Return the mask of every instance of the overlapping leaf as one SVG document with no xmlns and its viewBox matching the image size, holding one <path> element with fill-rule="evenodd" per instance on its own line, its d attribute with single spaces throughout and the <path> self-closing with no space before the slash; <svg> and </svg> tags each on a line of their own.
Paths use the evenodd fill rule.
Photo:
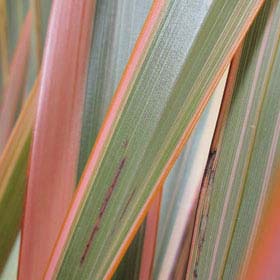
<svg viewBox="0 0 280 280">
<path fill-rule="evenodd" d="M 164 188 L 160 222 L 157 243 L 157 252 L 153 274 L 155 279 L 166 279 L 175 278 L 170 274 L 175 273 L 180 252 L 183 249 L 186 255 L 188 250 L 182 248 L 182 244 L 186 236 L 187 227 L 191 228 L 190 222 L 192 213 L 197 201 L 201 183 L 205 168 L 215 127 L 223 94 L 228 71 L 226 71 L 205 111 L 202 116 L 186 146 L 183 153 L 177 161 L 173 169 L 170 173 L 165 184 Z"/>
<path fill-rule="evenodd" d="M 54 276 L 59 279 L 92 278 L 99 279 L 111 277 L 114 270 L 140 223 L 143 219 L 153 198 L 175 160 L 210 97 L 212 92 L 263 1 L 216 1 L 156 1 L 153 6 L 113 100 L 111 107 L 100 133 L 64 225 L 57 243 L 45 277 L 49 279 Z"/>
<path fill-rule="evenodd" d="M 96 2 L 96 13 L 93 34 L 90 61 L 88 73 L 87 86 L 83 116 L 83 123 L 79 164 L 78 177 L 81 175 L 92 148 L 111 99 L 116 88 L 142 26 L 150 8 L 152 1 L 124 0 L 113 1 L 109 0 L 101 0 Z M 130 248 L 123 262 L 113 279 L 133 279 L 138 277 L 142 247 L 142 241 L 144 232 L 143 228 Z"/>
<path fill-rule="evenodd" d="M 36 100 L 37 86 L 35 80 L 38 75 L 39 68 L 32 71 L 34 52 L 30 50 L 30 37 L 34 38 L 31 33 L 31 30 L 34 26 L 32 11 L 27 11 L 29 6 L 29 1 L 14 1 L 12 7 L 10 1 L 3 0 L 1 3 L 6 9 L 7 15 L 6 24 L 8 53 L 14 52 L 9 68 L 7 80 L 4 89 L 4 94 L 0 110 L 1 119 L 0 138 L 1 145 L 4 150 L 0 162 L 0 188 L 1 192 L 0 205 L 1 205 L 0 222 L 1 255 L 0 260 L 2 270 L 7 257 L 20 228 L 23 208 L 23 202 L 26 184 L 29 148 L 31 140 L 31 132 L 34 122 L 34 116 L 36 105 Z M 46 29 L 50 0 L 44 2 L 40 10 L 43 14 L 42 21 L 42 41 L 44 38 L 44 30 Z M 25 100 L 27 90 L 29 91 L 30 85 L 26 86 L 26 79 L 30 82 L 34 83 L 29 99 Z M 17 266 L 10 266 L 9 273 L 17 273 Z M 18 250 L 13 250 L 13 257 L 17 258 Z M 14 128 L 14 124 L 19 114 L 19 120 Z M 6 53 L 1 46 L 1 55 Z M 9 137 L 8 145 L 4 145 L 7 141 Z M 13 133 L 9 135 L 13 127 Z M 38 4 L 40 0 L 35 0 Z M 17 40 L 17 46 L 14 45 Z M 8 61 L 12 58 L 8 57 Z M 27 71 L 29 73 L 27 78 Z"/>
<path fill-rule="evenodd" d="M 206 185 L 206 195 L 202 199 L 198 219 L 194 242 L 193 252 L 187 278 L 209 279 L 232 278 L 243 277 L 246 270 L 246 264 L 250 256 L 254 239 L 257 231 L 264 202 L 269 191 L 271 177 L 275 169 L 279 170 L 280 128 L 279 70 L 280 54 L 279 40 L 280 36 L 280 6 L 279 1 L 267 1 L 263 10 L 246 39 L 243 50 L 232 102 L 228 118 L 225 124 L 224 131 L 217 151 L 218 155 L 214 178 L 210 179 L 210 184 Z"/>
<path fill-rule="evenodd" d="M 136 40 L 149 10 L 152 0 L 144 1 L 119 0 L 115 1 L 105 0 L 107 1 L 97 1 L 96 12 L 93 35 L 90 62 L 88 73 L 87 88 L 83 116 L 83 122 L 80 157 L 79 164 L 79 178 L 85 166 L 101 125 L 103 121 L 110 102 L 118 84 Z"/>
</svg>

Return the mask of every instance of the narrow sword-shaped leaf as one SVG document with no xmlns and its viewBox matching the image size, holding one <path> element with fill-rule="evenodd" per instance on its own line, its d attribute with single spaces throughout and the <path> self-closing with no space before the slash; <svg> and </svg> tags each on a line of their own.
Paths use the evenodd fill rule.
<svg viewBox="0 0 280 280">
<path fill-rule="evenodd" d="M 85 83 L 94 13 L 95 1 L 79 1 L 73 0 L 65 1 L 55 0 L 53 3 L 44 56 L 42 67 L 35 127 L 30 160 L 30 166 L 21 242 L 19 273 L 19 279 L 41 279 L 47 260 L 70 201 L 76 184 L 77 164 L 81 124 L 81 119 L 85 88 Z"/>
<path fill-rule="evenodd" d="M 130 54 L 150 8 L 152 0 L 141 1 L 133 0 L 118 0 L 114 1 L 108 0 L 101 0 L 97 2 L 91 53 L 90 61 L 87 84 L 87 91 L 85 101 L 83 117 L 83 123 L 79 164 L 79 172 L 78 177 L 80 177 L 87 161 L 108 107 L 128 60 Z"/>
<path fill-rule="evenodd" d="M 46 279 L 83 278 L 107 279 L 111 277 L 125 251 L 138 228 L 155 196 L 198 120 L 212 93 L 263 2 L 263 1 L 216 1 L 155 1 L 142 31 L 112 102 L 111 106 L 96 142 L 56 245 L 45 276 Z M 96 199 L 96 193 L 104 199 Z M 116 223 L 111 223 L 112 218 Z"/>
<path fill-rule="evenodd" d="M 92 148 L 111 99 L 113 95 L 129 57 L 132 49 L 139 34 L 152 2 L 151 0 L 142 1 L 134 0 L 119 0 L 115 1 L 107 0 L 99 0 L 96 4 L 96 13 L 93 34 L 90 61 L 87 83 L 87 88 L 83 116 L 83 123 L 79 163 L 78 178 L 79 179 L 87 161 Z M 142 246 L 142 236 L 138 236 L 127 253 L 126 259 L 114 276 L 114 279 L 138 278 Z M 139 235 L 143 235 L 144 230 L 140 230 Z"/>
<path fill-rule="evenodd" d="M 237 218 L 229 252 L 227 256 L 224 274 L 227 277 L 238 270 L 241 264 L 241 276 L 245 272 L 244 268 L 250 255 L 260 221 L 260 217 L 264 207 L 264 203 L 272 185 L 271 183 L 275 170 L 279 170 L 280 166 L 280 101 L 279 94 L 280 90 L 279 83 L 280 70 L 279 66 L 280 62 L 280 4 L 278 0 L 267 1 L 267 7 L 271 1 L 271 16 L 268 17 L 268 26 L 272 19 L 271 26 L 274 30 L 268 34 L 272 48 L 270 53 L 266 53 L 268 56 L 264 59 L 264 63 L 268 62 L 271 64 L 262 70 L 266 71 L 261 73 L 259 77 L 263 77 L 263 81 L 257 86 L 264 87 L 259 91 L 263 94 L 259 99 L 260 101 L 258 109 L 259 115 L 257 119 L 258 123 L 254 122 L 250 124 L 256 127 L 254 144 L 251 151 L 251 157 L 248 169 L 244 190 L 242 197 L 240 208 Z M 232 262 L 237 256 L 238 262 Z M 245 263 L 240 262 L 245 258 Z"/>
<path fill-rule="evenodd" d="M 0 105 L 0 153 L 2 152 L 12 130 L 14 124 L 16 120 L 17 112 L 17 108 L 20 102 L 21 94 L 24 89 L 27 65 L 30 44 L 31 26 L 31 11 L 26 16 L 20 35 L 18 44 L 14 54 L 13 60 L 10 69 L 9 78 L 6 84 L 3 92 L 2 101 Z"/>
<path fill-rule="evenodd" d="M 6 243 L 5 251 L 3 247 L 3 253 L 6 257 L 11 247 L 11 243 L 13 239 L 18 233 L 20 226 L 21 218 L 23 214 L 23 200 L 25 192 L 27 172 L 27 165 L 31 135 L 31 129 L 34 123 L 34 115 L 36 103 L 35 100 L 35 95 L 38 91 L 34 88 L 31 92 L 31 97 L 27 100 L 22 117 L 20 114 L 18 122 L 11 136 L 12 139 L 17 139 L 8 142 L 5 154 L 0 163 L 0 169 L 3 170 L 0 187 L 3 191 L 2 196 L 2 205 L 8 204 L 7 210 L 2 212 L 0 216 L 0 220 L 3 221 L 3 227 L 8 226 L 4 229 L 6 233 L 5 235 L 6 239 L 1 234 L 1 241 Z M 16 273 L 18 266 L 16 265 L 9 265 L 10 261 L 8 261 L 8 269 L 5 265 L 5 272 L 2 273 L 5 280 L 7 273 Z M 11 252 L 9 258 L 18 258 L 18 250 Z M 23 87 L 18 98 L 23 102 L 24 96 L 25 87 Z M 28 68 L 31 69 L 32 59 L 32 50 L 29 54 Z M 17 146 L 16 153 L 14 148 L 12 148 L 12 144 Z M 19 112 L 21 109 L 21 104 L 17 105 Z M 5 259 L 3 256 L 1 263 L 5 263 Z M 34 75 L 37 75 L 37 70 L 33 75 L 32 80 L 34 80 Z M 25 116 L 27 111 L 29 115 L 27 119 Z M 9 220 L 9 226 L 4 222 Z M 43 27 L 45 27 L 45 20 L 43 23 Z M 11 74 L 17 76 L 15 72 Z"/>
<path fill-rule="evenodd" d="M 184 151 L 176 163 L 173 170 L 170 173 L 164 187 L 163 198 L 157 247 L 157 257 L 154 268 L 154 277 L 157 279 L 168 279 L 176 277 L 172 274 L 175 272 L 181 248 L 185 234 L 186 228 L 191 218 L 198 196 L 202 179 L 206 164 L 215 127 L 226 82 L 228 71 L 226 71 L 218 85 L 212 98 L 202 116 L 186 146 Z"/>
<path fill-rule="evenodd" d="M 158 231 L 156 259 L 154 265 L 153 278 L 166 279 L 172 278 L 174 279 L 181 278 L 186 268 L 186 263 L 188 256 L 188 245 L 182 243 L 190 242 L 191 233 L 191 222 L 198 195 L 200 182 L 201 182 L 206 163 L 215 126 L 223 94 L 228 71 L 226 71 L 217 87 L 210 103 L 207 107 L 195 129 L 184 150 L 171 171 L 164 185 L 164 191 L 163 204 L 161 208 L 159 229 Z M 150 241 L 148 253 L 143 252 L 142 258 L 142 262 L 146 263 L 149 262 L 153 266 L 153 253 L 150 248 L 154 248 L 154 246 Z M 139 278 L 146 279 L 151 277 L 152 268 L 144 269 L 146 275 Z M 151 239 L 146 229 L 145 238 Z M 156 227 L 153 223 L 150 227 Z M 190 237 L 186 237 L 187 233 Z"/>
<path fill-rule="evenodd" d="M 22 111 L 15 126 L 7 144 L 0 158 L 0 248 L 0 269 L 1 271 L 20 228 L 21 218 L 22 220 L 23 205 L 27 173 L 27 167 L 29 151 L 31 139 L 31 130 L 33 126 L 35 116 L 37 85 L 35 85 L 33 90 L 30 95 L 27 102 Z"/>
<path fill-rule="evenodd" d="M 263 10 L 246 39 L 235 86 L 233 99 L 218 153 L 217 165 L 214 179 L 208 186 L 209 192 L 203 204 L 210 205 L 205 217 L 198 217 L 202 224 L 198 227 L 194 247 L 195 253 L 190 263 L 190 268 L 186 279 L 197 278 L 223 279 L 243 277 L 243 268 L 250 253 L 259 222 L 259 218 L 267 192 L 271 174 L 276 167 L 279 157 L 279 113 L 280 109 L 278 80 L 279 74 L 279 42 L 280 6 L 278 1 L 267 1 Z"/>
<path fill-rule="evenodd" d="M 218 119 L 216 125 L 215 131 L 211 145 L 208 159 L 200 190 L 198 202 L 196 209 L 194 209 L 194 218 L 192 224 L 191 248 L 189 248 L 188 264 L 196 263 L 200 253 L 201 244 L 203 244 L 205 232 L 205 220 L 208 216 L 209 202 L 209 191 L 211 194 L 211 189 L 208 188 L 208 185 L 212 182 L 215 168 L 216 164 L 215 160 L 217 151 L 220 145 L 219 141 L 224 131 L 225 122 L 227 118 L 232 98 L 233 93 L 242 51 L 243 43 L 241 43 L 234 56 L 232 60 L 225 90 L 220 110 Z M 187 265 L 186 279 L 190 278 L 189 272 L 192 268 L 191 265 Z M 197 279 L 197 273 L 195 268 L 193 272 L 193 277 Z M 196 239 L 198 239 L 199 244 L 194 248 Z"/>
</svg>

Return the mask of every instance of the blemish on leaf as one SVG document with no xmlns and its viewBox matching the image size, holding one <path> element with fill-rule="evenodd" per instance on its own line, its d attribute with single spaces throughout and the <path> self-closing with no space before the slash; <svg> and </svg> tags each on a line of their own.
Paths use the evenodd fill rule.
<svg viewBox="0 0 280 280">
<path fill-rule="evenodd" d="M 120 219 L 119 220 L 121 221 L 129 205 L 131 201 L 133 196 L 134 196 L 135 192 L 135 188 L 132 193 L 130 195 L 122 212 L 120 216 Z"/>
<path fill-rule="evenodd" d="M 120 163 L 114 177 L 112 182 L 105 196 L 105 198 L 102 204 L 99 212 L 98 217 L 94 225 L 89 239 L 84 250 L 80 260 L 80 264 L 82 265 L 87 255 L 93 241 L 95 235 L 99 229 L 102 217 L 103 216 L 106 209 L 109 201 L 111 197 L 113 191 L 116 186 L 120 175 L 126 161 L 126 158 L 123 158 L 120 162 Z"/>
<path fill-rule="evenodd" d="M 197 279 L 198 277 L 198 268 L 200 255 L 204 245 L 207 225 L 208 221 L 210 205 L 210 199 L 212 192 L 212 188 L 211 188 L 213 180 L 214 180 L 215 172 L 215 162 L 217 153 L 216 149 L 211 151 L 210 151 L 202 184 L 202 189 L 205 189 L 206 191 L 200 203 L 202 203 L 202 212 L 200 218 L 198 233 L 198 249 L 197 254 L 195 258 L 194 271 L 194 278 Z"/>
<path fill-rule="evenodd" d="M 194 269 L 194 278 L 197 279 L 198 278 L 198 274 L 196 269 Z"/>
</svg>

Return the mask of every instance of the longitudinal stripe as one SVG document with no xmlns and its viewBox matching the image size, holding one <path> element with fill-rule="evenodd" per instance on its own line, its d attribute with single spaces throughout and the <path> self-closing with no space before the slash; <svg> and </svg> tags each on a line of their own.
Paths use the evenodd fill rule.
<svg viewBox="0 0 280 280">
<path fill-rule="evenodd" d="M 93 229 L 90 235 L 90 237 L 81 257 L 80 262 L 81 266 L 83 264 L 87 256 L 89 250 L 93 241 L 95 235 L 99 229 L 102 217 L 105 211 L 113 191 L 116 186 L 120 175 L 122 170 L 124 167 L 126 160 L 126 158 L 123 158 L 120 163 L 112 182 L 107 192 L 104 200 L 101 207 L 96 221 L 93 227 Z"/>
</svg>

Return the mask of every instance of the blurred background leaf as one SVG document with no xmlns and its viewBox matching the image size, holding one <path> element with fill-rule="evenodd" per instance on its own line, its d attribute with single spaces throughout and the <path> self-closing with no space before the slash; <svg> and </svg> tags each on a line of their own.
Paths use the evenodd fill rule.
<svg viewBox="0 0 280 280">
<path fill-rule="evenodd" d="M 36 85 L 32 91 L 31 87 L 37 78 L 40 66 L 38 62 L 36 70 L 31 73 L 30 70 L 34 66 L 33 62 L 34 53 L 31 49 L 30 39 L 31 41 L 37 36 L 31 32 L 35 24 L 32 18 L 31 11 L 31 3 L 28 1 L 11 1 L 1 0 L 1 60 L 2 66 L 1 76 L 6 75 L 6 82 L 2 79 L 0 95 L 1 99 L 0 112 L 0 134 L 1 150 L 7 142 L 7 144 L 0 157 L 0 206 L 2 210 L 0 212 L 0 233 L 1 245 L 0 270 L 2 270 L 7 257 L 13 245 L 13 242 L 18 234 L 22 216 L 24 198 L 27 172 L 27 163 L 31 138 L 31 130 L 33 126 L 36 103 Z M 43 4 L 39 7 L 41 14 L 41 48 L 43 48 L 44 41 L 51 1 L 49 0 L 44 1 L 36 0 L 37 5 Z M 9 272 L 14 269 L 13 273 L 17 273 L 17 265 L 9 267 Z M 14 246 L 13 258 L 18 255 L 18 247 Z M 27 94 L 30 90 L 32 93 L 28 101 L 26 101 Z M 28 79 L 30 79 L 31 84 L 27 86 Z M 15 125 L 14 130 L 10 138 L 11 131 Z M 7 62 L 7 67 L 2 65 Z M 16 126 L 15 124 L 19 116 L 19 118 Z"/>
</svg>

